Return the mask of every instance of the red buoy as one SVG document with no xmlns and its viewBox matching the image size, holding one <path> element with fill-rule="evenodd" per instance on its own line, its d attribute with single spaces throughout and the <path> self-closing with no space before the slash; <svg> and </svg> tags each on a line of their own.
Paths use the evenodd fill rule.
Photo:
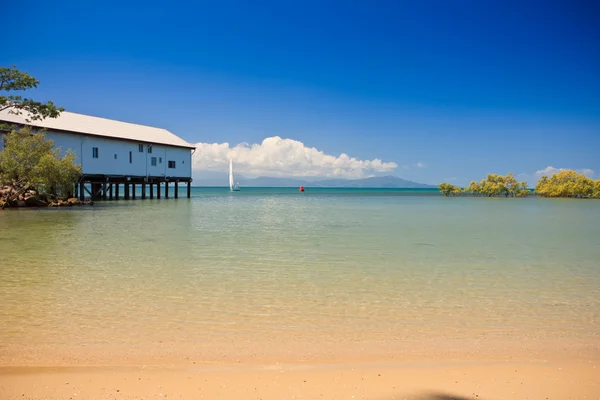
<svg viewBox="0 0 600 400">
<path fill-rule="evenodd" d="M 299 190 L 300 192 L 304 192 L 304 187 L 302 186 L 300 186 Z"/>
</svg>

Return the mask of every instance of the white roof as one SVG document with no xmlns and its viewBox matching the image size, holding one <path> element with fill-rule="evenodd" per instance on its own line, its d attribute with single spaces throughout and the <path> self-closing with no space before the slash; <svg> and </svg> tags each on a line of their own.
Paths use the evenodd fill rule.
<svg viewBox="0 0 600 400">
<path fill-rule="evenodd" d="M 0 112 L 0 121 L 4 121 L 9 123 L 22 124 L 54 130 L 65 131 L 82 134 L 92 135 L 150 143 L 192 148 L 196 148 L 172 133 L 164 129 L 130 123 L 86 115 L 63 111 L 58 118 L 46 118 L 40 121 L 30 119 L 31 123 L 26 121 L 27 113 L 24 112 L 19 115 L 14 114 L 5 109 Z"/>
</svg>

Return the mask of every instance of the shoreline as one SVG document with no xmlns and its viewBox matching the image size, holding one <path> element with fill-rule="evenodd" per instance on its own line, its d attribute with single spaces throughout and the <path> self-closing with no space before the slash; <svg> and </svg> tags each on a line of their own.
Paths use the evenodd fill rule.
<svg viewBox="0 0 600 400">
<path fill-rule="evenodd" d="M 186 359 L 162 357 L 154 353 L 133 361 L 111 353 L 104 365 L 91 357 L 88 363 L 63 361 L 47 364 L 39 363 L 19 364 L 16 359 L 12 364 L 5 358 L 0 368 L 0 399 L 162 399 L 166 398 L 191 399 L 371 399 L 375 400 L 408 399 L 422 400 L 511 399 L 600 399 L 600 347 L 597 342 L 584 342 L 577 345 L 567 340 L 559 348 L 557 343 L 547 342 L 534 349 L 517 345 L 496 347 L 489 342 L 477 350 L 452 350 L 450 346 L 401 352 L 398 348 L 385 356 L 372 351 L 360 357 L 347 353 L 337 353 L 333 356 L 307 357 L 284 355 L 254 359 L 237 359 L 230 348 L 229 358 L 195 358 L 192 350 Z"/>
<path fill-rule="evenodd" d="M 231 337 L 201 341 L 170 342 L 161 340 L 156 342 L 95 345 L 82 341 L 68 346 L 52 344 L 31 344 L 25 343 L 0 346 L 0 367 L 73 366 L 169 365 L 173 366 L 200 365 L 257 365 L 277 363 L 290 364 L 321 364 L 387 362 L 441 362 L 535 360 L 600 358 L 600 338 L 594 337 L 520 337 L 502 338 L 427 338 L 363 340 L 351 341 L 340 338 L 336 341 L 319 338 L 288 340 L 281 338 L 252 339 Z"/>
<path fill-rule="evenodd" d="M 133 365 L 127 366 L 50 366 L 0 367 L 0 399 L 122 399 L 173 398 L 236 399 L 382 399 L 449 400 L 484 399 L 579 399 L 600 397 L 600 387 L 597 381 L 600 368 L 600 358 L 590 360 L 504 361 L 371 363 L 297 364 L 162 366 Z"/>
</svg>

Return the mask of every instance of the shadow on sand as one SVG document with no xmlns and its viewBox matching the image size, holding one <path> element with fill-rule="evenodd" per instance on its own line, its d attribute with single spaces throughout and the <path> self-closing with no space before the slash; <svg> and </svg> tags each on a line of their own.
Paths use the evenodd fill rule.
<svg viewBox="0 0 600 400">
<path fill-rule="evenodd" d="M 407 396 L 395 396 L 396 399 L 425 400 L 483 400 L 482 398 L 475 395 L 470 397 L 459 396 L 446 393 L 441 393 L 434 392 L 430 393 L 427 393 L 415 395 Z M 382 400 L 392 400 L 387 398 Z"/>
<path fill-rule="evenodd" d="M 421 400 L 465 400 L 480 399 L 480 397 L 468 397 L 458 396 L 442 393 L 430 393 L 425 395 L 419 396 L 418 395 L 416 399 Z"/>
</svg>

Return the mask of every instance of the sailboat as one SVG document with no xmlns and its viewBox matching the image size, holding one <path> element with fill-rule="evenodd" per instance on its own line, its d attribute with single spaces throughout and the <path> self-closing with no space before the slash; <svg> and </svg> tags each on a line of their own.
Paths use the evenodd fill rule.
<svg viewBox="0 0 600 400">
<path fill-rule="evenodd" d="M 239 191 L 240 189 L 239 184 L 238 182 L 235 186 L 234 184 L 233 171 L 233 164 L 232 159 L 230 159 L 229 172 L 229 181 L 230 191 Z"/>
</svg>

